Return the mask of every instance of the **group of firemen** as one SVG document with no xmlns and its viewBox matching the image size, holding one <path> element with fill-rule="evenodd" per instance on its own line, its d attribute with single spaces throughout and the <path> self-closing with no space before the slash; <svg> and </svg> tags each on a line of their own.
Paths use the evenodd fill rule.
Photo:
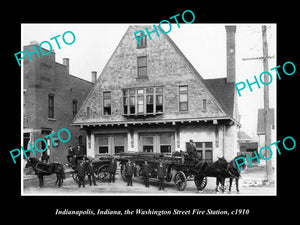
<svg viewBox="0 0 300 225">
<path fill-rule="evenodd" d="M 96 172 L 94 167 L 92 163 L 92 160 L 85 157 L 84 156 L 82 160 L 78 160 L 76 168 L 78 180 L 78 187 L 80 188 L 81 186 L 85 187 L 85 178 L 87 175 L 89 184 L 92 185 L 92 184 L 96 186 L 95 172 Z M 132 186 L 132 179 L 136 172 L 136 167 L 132 160 L 128 159 L 128 161 L 125 165 L 124 171 L 127 182 L 127 186 Z M 164 182 L 166 174 L 166 169 L 162 159 L 159 159 L 159 163 L 157 169 L 157 174 L 159 190 L 164 190 Z M 116 160 L 112 157 L 110 161 L 108 169 L 109 175 L 109 183 L 115 183 L 115 177 L 117 169 L 117 164 Z M 142 174 L 144 178 L 144 183 L 146 188 L 149 188 L 149 181 L 151 169 L 149 164 L 146 160 L 142 166 Z M 67 158 L 69 163 L 76 158 L 77 154 L 73 150 L 71 146 L 69 146 L 69 152 Z"/>
</svg>

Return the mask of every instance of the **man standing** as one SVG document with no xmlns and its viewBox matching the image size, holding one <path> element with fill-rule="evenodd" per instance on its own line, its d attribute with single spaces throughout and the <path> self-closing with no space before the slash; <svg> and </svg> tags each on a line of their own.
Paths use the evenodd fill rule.
<svg viewBox="0 0 300 225">
<path fill-rule="evenodd" d="M 68 152 L 67 159 L 70 164 L 72 159 L 73 159 L 74 155 L 74 151 L 71 145 L 69 146 L 68 147 Z"/>
<path fill-rule="evenodd" d="M 159 159 L 159 163 L 157 171 L 158 180 L 159 186 L 159 190 L 164 190 L 164 186 L 165 172 L 165 167 L 163 161 L 162 163 L 162 159 Z"/>
<path fill-rule="evenodd" d="M 93 165 L 91 160 L 89 160 L 86 167 L 88 178 L 90 185 L 91 187 L 92 183 L 92 179 L 93 180 L 93 184 L 96 186 L 97 186 L 96 183 L 95 174 L 94 176 L 95 170 L 95 169 Z"/>
<path fill-rule="evenodd" d="M 150 171 L 150 167 L 147 161 L 146 160 L 143 166 L 143 173 L 144 177 L 145 187 L 148 187 L 149 189 L 149 179 Z"/>
<path fill-rule="evenodd" d="M 134 171 L 134 166 L 131 160 L 129 158 L 128 161 L 125 167 L 125 174 L 127 181 L 127 186 L 132 186 L 132 178 Z"/>
<path fill-rule="evenodd" d="M 84 187 L 85 187 L 85 175 L 86 169 L 84 163 L 83 159 L 82 161 L 81 159 L 77 167 L 78 183 L 80 189 L 81 185 Z"/>
<path fill-rule="evenodd" d="M 109 179 L 109 183 L 113 182 L 114 184 L 115 182 L 115 176 L 117 168 L 117 163 L 115 159 L 113 157 L 110 162 L 109 169 L 110 176 Z"/>
</svg>

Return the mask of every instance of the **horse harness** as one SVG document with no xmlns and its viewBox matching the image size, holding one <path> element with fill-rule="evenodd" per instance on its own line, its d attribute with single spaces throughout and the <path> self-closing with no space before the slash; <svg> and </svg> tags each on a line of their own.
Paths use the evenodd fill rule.
<svg viewBox="0 0 300 225">
<path fill-rule="evenodd" d="M 38 165 L 42 165 L 42 163 L 37 162 L 33 169 L 36 170 L 41 171 L 39 172 L 50 173 L 47 171 L 43 170 L 39 168 L 38 169 Z"/>
</svg>

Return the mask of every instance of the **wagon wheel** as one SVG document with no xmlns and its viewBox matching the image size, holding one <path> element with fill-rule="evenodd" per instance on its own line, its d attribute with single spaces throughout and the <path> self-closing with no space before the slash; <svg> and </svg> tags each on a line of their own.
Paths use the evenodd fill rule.
<svg viewBox="0 0 300 225">
<path fill-rule="evenodd" d="M 186 180 L 186 176 L 185 175 L 182 171 L 178 171 L 175 175 L 174 180 L 174 182 L 177 188 L 177 190 L 182 191 L 184 190 L 187 184 Z"/>
<path fill-rule="evenodd" d="M 109 179 L 109 165 L 107 164 L 103 164 L 105 165 L 101 165 L 98 169 L 96 173 L 96 179 L 101 181 L 102 182 L 108 181 Z"/>
<path fill-rule="evenodd" d="M 196 186 L 199 191 L 203 190 L 206 186 L 207 184 L 207 177 L 203 176 L 195 176 L 194 181 Z"/>
</svg>

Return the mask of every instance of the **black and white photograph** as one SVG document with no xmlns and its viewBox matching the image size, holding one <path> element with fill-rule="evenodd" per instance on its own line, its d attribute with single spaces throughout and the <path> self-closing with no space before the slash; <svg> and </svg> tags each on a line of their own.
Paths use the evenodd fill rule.
<svg viewBox="0 0 300 225">
<path fill-rule="evenodd" d="M 295 6 L 289 2 L 266 4 L 247 2 L 215 2 L 209 6 L 199 2 L 195 7 L 173 4 L 166 6 L 152 2 L 135 4 L 131 2 L 117 3 L 112 8 L 105 2 L 78 2 L 41 3 L 25 2 L 12 7 L 6 7 L 7 13 L 3 18 L 3 80 L 2 85 L 3 152 L 2 169 L 3 221 L 15 222 L 18 218 L 23 224 L 172 224 L 213 224 L 272 223 L 277 220 L 292 221 L 298 215 L 297 198 L 297 175 L 299 160 L 296 143 L 297 139 L 297 33 Z"/>
<path fill-rule="evenodd" d="M 28 195 L 233 195 L 276 195 L 276 147 L 273 154 L 262 148 L 276 141 L 276 78 L 270 69 L 276 67 L 276 24 L 180 24 L 165 22 L 158 24 L 22 24 L 22 34 L 23 52 L 18 56 L 23 64 L 23 78 L 22 97 L 23 147 L 27 155 L 22 158 L 22 195 Z M 264 102 L 265 88 L 269 88 L 267 106 Z M 269 71 L 268 82 L 264 80 L 264 71 Z M 286 70 L 290 73 L 292 65 L 286 65 Z M 263 66 L 268 59 L 268 69 Z M 264 62 L 265 50 L 268 54 Z"/>
</svg>

